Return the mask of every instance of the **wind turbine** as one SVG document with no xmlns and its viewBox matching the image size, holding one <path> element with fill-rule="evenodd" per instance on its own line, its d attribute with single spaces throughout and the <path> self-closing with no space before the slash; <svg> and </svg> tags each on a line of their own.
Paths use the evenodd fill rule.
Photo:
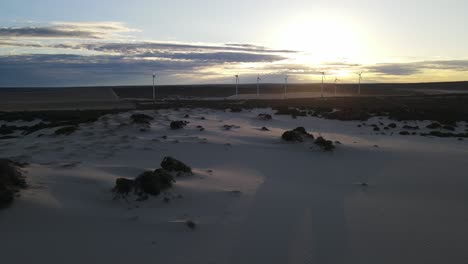
<svg viewBox="0 0 468 264">
<path fill-rule="evenodd" d="M 288 84 L 288 80 L 289 76 L 287 74 L 284 79 L 285 79 L 284 92 L 284 98 L 287 98 L 287 92 Z"/>
<path fill-rule="evenodd" d="M 155 84 L 156 74 L 154 71 L 152 75 L 153 79 L 153 101 L 156 101 L 156 95 Z"/>
<path fill-rule="evenodd" d="M 323 99 L 324 95 L 324 86 L 325 72 L 321 72 L 322 77 L 321 90 L 321 96 Z"/>
<path fill-rule="evenodd" d="M 359 79 L 358 82 L 358 95 L 361 95 L 361 86 L 362 76 L 362 72 L 361 72 L 359 73 L 358 74 Z"/>
<path fill-rule="evenodd" d="M 336 98 L 337 94 L 337 82 L 340 80 L 337 78 L 335 78 L 334 87 L 334 95 Z"/>
<path fill-rule="evenodd" d="M 257 80 L 257 98 L 260 94 L 260 82 L 261 80 L 260 75 L 258 75 Z"/>
<path fill-rule="evenodd" d="M 236 97 L 238 97 L 238 93 L 239 79 L 239 75 L 237 75 L 239 74 L 235 75 L 236 81 Z"/>
</svg>

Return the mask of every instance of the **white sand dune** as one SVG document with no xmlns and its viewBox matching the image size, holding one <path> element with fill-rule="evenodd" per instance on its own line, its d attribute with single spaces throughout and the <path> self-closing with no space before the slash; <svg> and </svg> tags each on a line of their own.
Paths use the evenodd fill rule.
<svg viewBox="0 0 468 264">
<path fill-rule="evenodd" d="M 69 136 L 51 136 L 53 130 L 40 131 L 22 138 L 0 141 L 0 157 L 21 157 L 32 164 L 27 170 L 31 188 L 23 192 L 11 209 L 0 211 L 1 258 L 4 263 L 129 263 L 140 262 L 173 263 L 369 263 L 465 263 L 467 259 L 468 229 L 466 224 L 468 217 L 467 142 L 448 139 L 397 136 L 400 129 L 391 130 L 385 135 L 374 133 L 371 127 L 357 128 L 358 122 L 344 122 L 305 117 L 274 116 L 273 121 L 259 121 L 256 114 L 271 111 L 264 109 L 234 113 L 202 109 L 144 111 L 155 118 L 148 132 L 141 132 L 140 127 L 128 124 L 131 112 L 107 116 L 96 123 L 81 126 L 79 131 Z M 167 193 L 144 202 L 113 201 L 110 191 L 117 177 L 134 177 L 145 170 L 157 168 L 164 156 L 173 156 L 191 165 L 195 176 L 178 178 L 174 188 Z M 309 143 L 297 144 L 285 143 L 280 138 L 282 132 L 303 125 L 309 132 L 342 142 L 333 153 L 322 152 Z M 191 121 L 185 129 L 175 131 L 168 129 L 169 119 Z M 198 227 L 191 231 L 185 224 L 186 219 L 194 220 Z M 366 123 L 391 123 L 386 119 L 375 119 Z M 222 129 L 225 124 L 239 126 L 230 130 Z M 163 203 L 163 197 L 171 198 L 170 203 Z M 265 125 L 272 131 L 259 131 Z M 197 125 L 204 126 L 205 131 L 198 131 Z M 361 186 L 362 181 L 368 183 L 368 187 Z M 47 134 L 37 139 L 38 133 Z M 462 130 L 465 124 L 460 124 L 458 129 Z M 424 126 L 427 122 L 414 123 Z M 190 118 L 182 119 L 188 113 Z"/>
</svg>

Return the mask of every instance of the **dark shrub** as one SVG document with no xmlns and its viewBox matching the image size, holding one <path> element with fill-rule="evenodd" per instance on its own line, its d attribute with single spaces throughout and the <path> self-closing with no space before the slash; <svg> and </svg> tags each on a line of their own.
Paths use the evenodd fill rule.
<svg viewBox="0 0 468 264">
<path fill-rule="evenodd" d="M 121 197 L 124 198 L 131 192 L 135 190 L 135 180 L 132 180 L 124 178 L 120 178 L 116 179 L 116 184 L 112 191 L 114 192 L 115 196 L 115 198 Z"/>
<path fill-rule="evenodd" d="M 301 134 L 295 131 L 287 131 L 283 133 L 282 138 L 283 140 L 293 142 L 303 142 L 303 138 L 302 138 Z"/>
<path fill-rule="evenodd" d="M 0 209 L 3 209 L 8 207 L 13 203 L 14 199 L 14 191 L 11 190 L 5 187 L 0 185 Z"/>
<path fill-rule="evenodd" d="M 324 139 L 323 137 L 318 137 L 315 141 L 314 143 L 322 148 L 323 150 L 328 151 L 332 151 L 335 147 L 332 141 Z"/>
<path fill-rule="evenodd" d="M 187 121 L 174 121 L 170 123 L 170 128 L 173 130 L 181 129 L 185 127 L 188 123 Z"/>
<path fill-rule="evenodd" d="M 138 176 L 135 180 L 136 189 L 138 194 L 141 195 L 144 193 L 150 194 L 156 196 L 166 189 L 170 188 L 175 181 L 172 175 L 168 172 L 163 169 L 158 169 L 153 172 L 149 171 L 145 172 Z"/>
<path fill-rule="evenodd" d="M 438 129 L 442 127 L 440 123 L 436 122 L 434 122 L 427 126 L 428 129 Z"/>
<path fill-rule="evenodd" d="M 418 130 L 421 128 L 418 126 L 412 126 L 407 125 L 403 126 L 403 129 L 410 130 Z"/>
<path fill-rule="evenodd" d="M 171 157 L 165 157 L 161 163 L 161 167 L 166 170 L 170 172 L 175 172 L 192 174 L 192 169 L 188 166 L 182 162 L 178 160 Z"/>
<path fill-rule="evenodd" d="M 15 129 L 12 127 L 4 125 L 0 126 L 0 135 L 9 135 L 15 132 Z"/>
<path fill-rule="evenodd" d="M 272 116 L 269 114 L 262 113 L 258 115 L 258 119 L 266 121 L 272 120 Z"/>
<path fill-rule="evenodd" d="M 409 136 L 410 134 L 410 132 L 406 131 L 402 131 L 398 134 L 405 136 Z"/>
<path fill-rule="evenodd" d="M 455 131 L 455 127 L 448 125 L 447 125 L 443 126 L 443 128 L 444 130 Z"/>
<path fill-rule="evenodd" d="M 388 127 L 393 129 L 397 128 L 397 125 L 394 123 L 392 123 L 388 125 Z"/>
<path fill-rule="evenodd" d="M 303 142 L 306 138 L 314 139 L 314 137 L 312 134 L 308 133 L 304 127 L 298 127 L 293 130 L 284 132 L 282 136 L 282 139 L 286 141 L 297 142 Z"/>
<path fill-rule="evenodd" d="M 242 108 L 231 108 L 231 112 L 236 113 L 242 112 Z"/>
<path fill-rule="evenodd" d="M 145 114 L 134 114 L 129 118 L 131 118 L 133 123 L 138 124 L 146 125 L 150 125 L 150 120 L 151 122 L 154 118 Z"/>
<path fill-rule="evenodd" d="M 193 230 L 196 228 L 196 224 L 195 222 L 191 220 L 187 220 L 186 223 L 187 227 L 188 227 Z"/>
<path fill-rule="evenodd" d="M 5 159 L 0 159 L 0 209 L 8 207 L 13 201 L 15 192 L 16 192 L 27 187 L 25 179 L 21 171 L 21 165 L 12 161 Z"/>
<path fill-rule="evenodd" d="M 64 127 L 56 130 L 54 133 L 56 135 L 70 135 L 75 132 L 78 128 L 77 126 L 67 126 L 69 127 Z"/>
<path fill-rule="evenodd" d="M 344 109 L 342 110 L 338 110 L 333 112 L 327 113 L 323 113 L 323 117 L 330 119 L 344 121 L 349 121 L 358 120 L 363 121 L 367 120 L 371 117 L 369 113 L 368 112 L 357 109 Z"/>
<path fill-rule="evenodd" d="M 276 111 L 275 115 L 290 115 L 294 117 L 301 116 L 307 116 L 307 112 L 305 111 L 301 111 L 296 108 L 293 108 L 284 107 L 277 109 L 277 113 Z"/>
<path fill-rule="evenodd" d="M 266 127 L 262 127 L 261 130 L 262 131 L 271 131 Z"/>
</svg>

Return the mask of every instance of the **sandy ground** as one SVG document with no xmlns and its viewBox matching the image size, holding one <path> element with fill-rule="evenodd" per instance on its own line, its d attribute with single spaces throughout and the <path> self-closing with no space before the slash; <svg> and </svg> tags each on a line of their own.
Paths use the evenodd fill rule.
<svg viewBox="0 0 468 264">
<path fill-rule="evenodd" d="M 32 163 L 26 170 L 30 187 L 15 202 L 14 207 L 0 211 L 1 257 L 3 263 L 127 263 L 141 262 L 174 263 L 370 263 L 467 263 L 468 213 L 467 142 L 448 139 L 398 135 L 399 129 L 389 130 L 385 136 L 374 132 L 371 127 L 357 128 L 358 122 L 344 122 L 305 117 L 276 116 L 270 121 L 259 121 L 256 114 L 272 111 L 264 109 L 234 113 L 204 109 L 143 111 L 155 118 L 149 130 L 143 132 L 139 126 L 129 124 L 131 112 L 106 116 L 92 124 L 82 125 L 79 131 L 69 136 L 53 136 L 53 130 L 43 130 L 22 138 L 0 141 L 0 157 L 11 157 Z M 179 178 L 174 188 L 167 193 L 144 202 L 113 201 L 110 191 L 117 177 L 134 177 L 145 170 L 157 168 L 163 157 L 169 154 L 191 165 L 195 176 Z M 280 138 L 282 132 L 302 125 L 311 132 L 342 143 L 333 153 L 322 152 L 310 143 L 285 143 Z M 187 120 L 191 123 L 183 130 L 168 130 L 169 120 Z M 190 230 L 184 223 L 188 218 L 198 223 L 197 230 Z M 368 124 L 381 122 L 388 124 L 390 120 L 373 118 Z M 235 125 L 239 127 L 224 131 L 222 125 Z M 408 122 L 407 124 L 425 126 L 427 122 Z M 460 122 L 458 130 L 464 131 L 466 124 Z M 163 197 L 172 198 L 169 204 L 163 203 Z M 271 131 L 263 132 L 258 129 L 267 126 Z M 205 131 L 198 131 L 197 125 L 204 126 Z M 367 181 L 368 187 L 360 186 Z"/>
</svg>

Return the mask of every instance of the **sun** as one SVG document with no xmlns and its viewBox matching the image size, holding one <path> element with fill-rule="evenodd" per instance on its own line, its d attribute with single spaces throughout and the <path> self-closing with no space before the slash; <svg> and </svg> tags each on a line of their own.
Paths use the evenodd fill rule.
<svg viewBox="0 0 468 264">
<path fill-rule="evenodd" d="M 291 19 L 290 21 L 279 27 L 275 34 L 275 46 L 283 48 L 297 50 L 302 52 L 299 59 L 307 59 L 311 63 L 319 63 L 323 61 L 341 59 L 356 59 L 365 56 L 366 45 L 364 44 L 365 40 L 358 27 L 351 22 L 339 17 L 327 16 L 313 18 L 303 17 Z"/>
</svg>

